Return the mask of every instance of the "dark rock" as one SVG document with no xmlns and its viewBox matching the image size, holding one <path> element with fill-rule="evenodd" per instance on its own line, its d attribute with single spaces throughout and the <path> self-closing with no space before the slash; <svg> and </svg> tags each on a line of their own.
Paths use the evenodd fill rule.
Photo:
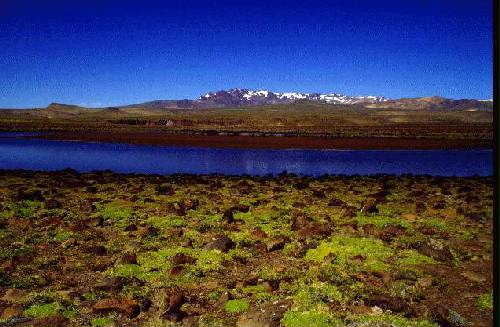
<svg viewBox="0 0 500 327">
<path fill-rule="evenodd" d="M 53 209 L 57 209 L 62 208 L 62 205 L 58 200 L 54 199 L 50 199 L 45 202 L 45 208 L 50 210 Z"/>
<path fill-rule="evenodd" d="M 178 216 L 185 216 L 186 214 L 186 208 L 183 202 L 175 202 L 175 203 L 171 203 L 167 204 L 166 208 L 168 213 L 174 214 Z"/>
<path fill-rule="evenodd" d="M 256 227 L 251 233 L 251 238 L 254 240 L 262 240 L 267 238 L 268 237 L 267 233 L 260 228 L 261 227 Z"/>
<path fill-rule="evenodd" d="M 152 301 L 148 298 L 144 298 L 139 301 L 140 310 L 141 312 L 145 312 L 149 310 L 150 309 L 152 305 Z"/>
<path fill-rule="evenodd" d="M 186 315 L 185 313 L 180 310 L 181 306 L 187 301 L 183 293 L 177 291 L 173 291 L 168 297 L 167 302 L 167 307 L 165 312 L 162 316 L 168 320 L 177 322 L 182 320 Z"/>
<path fill-rule="evenodd" d="M 342 207 L 346 205 L 347 204 L 343 201 L 339 199 L 334 198 L 329 201 L 328 206 L 337 207 Z"/>
<path fill-rule="evenodd" d="M 364 203 L 361 208 L 361 212 L 366 213 L 378 213 L 379 210 L 378 209 L 376 205 L 377 204 L 377 200 L 374 198 L 368 198 Z"/>
<path fill-rule="evenodd" d="M 127 253 L 123 255 L 120 261 L 123 264 L 137 264 L 137 257 L 135 253 Z"/>
<path fill-rule="evenodd" d="M 286 239 L 282 236 L 276 236 L 274 237 L 266 243 L 267 250 L 270 252 L 283 249 L 285 245 L 286 241 Z"/>
<path fill-rule="evenodd" d="M 329 226 L 323 224 L 313 223 L 309 223 L 309 224 L 301 228 L 298 232 L 298 234 L 299 238 L 304 239 L 317 236 L 321 237 L 325 237 L 331 234 L 331 230 Z"/>
<path fill-rule="evenodd" d="M 383 230 L 380 236 L 381 239 L 386 242 L 391 242 L 393 238 L 405 234 L 406 231 L 404 227 L 397 225 L 391 224 L 387 224 L 389 225 L 384 226 Z"/>
<path fill-rule="evenodd" d="M 446 206 L 446 202 L 444 200 L 438 199 L 440 200 L 434 200 L 436 201 L 432 202 L 431 207 L 434 209 L 444 209 Z"/>
<path fill-rule="evenodd" d="M 138 229 L 137 225 L 133 224 L 128 225 L 125 229 L 125 231 L 129 232 L 132 231 L 137 231 Z"/>
<path fill-rule="evenodd" d="M 449 248 L 444 245 L 439 241 L 432 239 L 430 241 L 420 245 L 417 249 L 421 254 L 431 257 L 436 260 L 446 262 L 451 262 L 453 259 L 453 255 L 449 249 Z"/>
<path fill-rule="evenodd" d="M 323 199 L 327 197 L 326 196 L 324 192 L 325 191 L 319 190 L 313 190 L 312 192 L 315 197 Z"/>
<path fill-rule="evenodd" d="M 172 186 L 163 184 L 164 185 L 158 185 L 155 190 L 157 195 L 174 195 L 175 193 L 174 188 L 173 190 Z"/>
<path fill-rule="evenodd" d="M 123 277 L 107 277 L 102 281 L 96 284 L 95 287 L 97 290 L 110 291 L 118 291 L 122 288 L 126 281 L 127 280 Z"/>
<path fill-rule="evenodd" d="M 240 204 L 238 204 L 234 206 L 229 209 L 233 211 L 234 212 L 240 212 L 245 213 L 249 212 L 250 208 L 248 205 Z"/>
<path fill-rule="evenodd" d="M 407 313 L 410 311 L 410 307 L 408 305 L 404 300 L 400 298 L 392 297 L 385 295 L 372 295 L 365 301 L 368 305 L 373 306 L 377 306 L 385 310 L 390 310 L 397 313 L 403 313 L 401 312 Z"/>
<path fill-rule="evenodd" d="M 231 249 L 235 247 L 235 243 L 228 237 L 224 235 L 214 238 L 212 241 L 205 245 L 205 248 L 211 250 L 218 250 L 222 252 L 227 252 Z"/>
<path fill-rule="evenodd" d="M 42 202 L 44 201 L 44 197 L 41 191 L 40 190 L 36 190 L 29 192 L 26 191 L 22 189 L 21 188 L 13 198 L 14 201 L 27 201 L 25 200 L 34 201 L 38 201 Z"/>
<path fill-rule="evenodd" d="M 83 251 L 87 253 L 91 253 L 96 255 L 99 256 L 103 256 L 107 254 L 107 249 L 103 246 L 87 246 L 83 248 Z"/>
<path fill-rule="evenodd" d="M 177 322 L 181 321 L 186 315 L 186 313 L 182 311 L 178 310 L 168 310 L 163 313 L 162 317 L 167 320 Z"/>
<path fill-rule="evenodd" d="M 199 200 L 195 199 L 184 199 L 183 202 L 183 204 L 186 210 L 195 210 L 199 205 Z"/>
<path fill-rule="evenodd" d="M 171 262 L 176 265 L 190 264 L 194 264 L 196 261 L 196 259 L 187 255 L 183 253 L 177 253 L 171 258 Z"/>
<path fill-rule="evenodd" d="M 233 223 L 234 221 L 233 211 L 231 209 L 227 209 L 229 210 L 224 211 L 223 216 L 223 220 L 227 223 Z"/>
<path fill-rule="evenodd" d="M 464 217 L 469 220 L 474 222 L 483 224 L 486 223 L 487 219 L 486 213 L 484 212 L 469 212 L 464 214 Z"/>
<path fill-rule="evenodd" d="M 140 307 L 133 299 L 127 298 L 121 299 L 104 299 L 97 302 L 93 305 L 94 310 L 98 312 L 105 313 L 112 311 L 116 311 L 121 313 L 129 318 L 133 318 L 137 316 L 140 312 Z"/>
<path fill-rule="evenodd" d="M 177 266 L 175 266 L 170 269 L 168 275 L 174 277 L 172 276 L 176 276 L 181 275 L 184 271 L 184 267 L 179 265 Z"/>
</svg>

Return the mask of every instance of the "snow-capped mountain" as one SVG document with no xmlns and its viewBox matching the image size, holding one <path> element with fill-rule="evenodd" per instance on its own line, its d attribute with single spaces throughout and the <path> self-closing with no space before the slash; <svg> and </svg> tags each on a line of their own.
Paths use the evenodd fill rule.
<svg viewBox="0 0 500 327">
<path fill-rule="evenodd" d="M 266 90 L 236 89 L 230 89 L 214 92 L 210 92 L 200 97 L 198 101 L 206 104 L 210 103 L 216 105 L 222 106 L 258 105 L 272 104 L 291 103 L 300 100 L 320 101 L 331 104 L 345 104 L 368 103 L 381 103 L 390 99 L 379 96 L 351 96 L 335 93 L 328 94 L 312 93 L 287 92 L 283 93 L 273 92 Z"/>
</svg>

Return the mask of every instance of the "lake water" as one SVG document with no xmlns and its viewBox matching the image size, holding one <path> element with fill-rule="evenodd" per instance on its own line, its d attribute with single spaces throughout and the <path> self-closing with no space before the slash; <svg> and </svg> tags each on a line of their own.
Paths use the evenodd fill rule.
<svg viewBox="0 0 500 327">
<path fill-rule="evenodd" d="M 285 171 L 289 173 L 308 175 L 336 174 L 361 175 L 385 173 L 390 174 L 425 174 L 447 176 L 491 175 L 493 171 L 492 150 L 321 150 L 301 149 L 279 150 L 235 149 L 201 148 L 136 145 L 113 143 L 95 143 L 71 141 L 57 141 L 23 138 L 25 134 L 3 133 L 0 136 L 0 169 L 24 169 L 50 171 L 70 168 L 83 172 L 106 169 L 122 173 L 156 173 L 160 174 L 183 173 L 208 174 L 216 173 L 233 175 L 240 174 L 258 175 L 275 174 Z"/>
</svg>

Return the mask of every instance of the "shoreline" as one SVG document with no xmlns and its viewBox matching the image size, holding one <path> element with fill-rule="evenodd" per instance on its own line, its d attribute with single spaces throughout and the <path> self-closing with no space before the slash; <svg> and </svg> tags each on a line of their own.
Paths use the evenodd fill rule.
<svg viewBox="0 0 500 327">
<path fill-rule="evenodd" d="M 406 138 L 377 138 L 373 137 L 343 138 L 304 136 L 236 136 L 204 135 L 128 132 L 93 132 L 89 133 L 73 132 L 50 132 L 45 134 L 27 137 L 51 140 L 80 141 L 150 145 L 203 147 L 220 148 L 271 149 L 320 149 L 343 150 L 464 150 L 493 149 L 493 140 L 465 139 Z"/>
</svg>

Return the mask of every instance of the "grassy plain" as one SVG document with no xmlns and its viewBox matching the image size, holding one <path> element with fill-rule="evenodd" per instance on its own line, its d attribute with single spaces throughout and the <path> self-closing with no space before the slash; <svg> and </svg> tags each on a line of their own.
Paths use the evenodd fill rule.
<svg viewBox="0 0 500 327">
<path fill-rule="evenodd" d="M 401 327 L 420 326 L 492 326 L 492 268 L 492 178 L 446 178 L 423 176 L 335 176 L 316 178 L 283 175 L 274 177 L 121 175 L 107 172 L 81 174 L 69 170 L 51 173 L 0 170 L 0 324 L 11 326 L 237 326 L 241 327 L 276 326 L 292 327 L 361 326 Z"/>
</svg>

